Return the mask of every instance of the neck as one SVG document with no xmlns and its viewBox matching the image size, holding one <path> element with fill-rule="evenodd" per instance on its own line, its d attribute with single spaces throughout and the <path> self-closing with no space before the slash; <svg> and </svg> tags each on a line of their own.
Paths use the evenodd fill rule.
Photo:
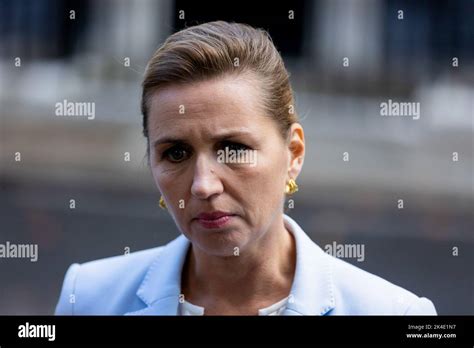
<svg viewBox="0 0 474 348">
<path fill-rule="evenodd" d="M 189 250 L 182 277 L 183 292 L 187 300 L 207 308 L 211 302 L 219 301 L 238 306 L 247 303 L 260 303 L 260 307 L 271 304 L 289 295 L 296 265 L 296 249 L 294 239 L 291 233 L 285 228 L 282 215 L 280 215 L 262 237 L 240 252 L 240 256 L 230 256 L 224 257 L 209 255 L 192 246 Z"/>
</svg>

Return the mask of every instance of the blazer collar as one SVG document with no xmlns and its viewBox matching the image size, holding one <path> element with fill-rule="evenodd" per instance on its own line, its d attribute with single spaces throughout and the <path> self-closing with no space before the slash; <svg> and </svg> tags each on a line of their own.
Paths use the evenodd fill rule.
<svg viewBox="0 0 474 348">
<path fill-rule="evenodd" d="M 312 241 L 295 221 L 284 214 L 284 224 L 293 235 L 296 243 L 296 269 L 288 303 L 283 315 L 323 315 L 335 307 L 334 290 L 330 258 L 323 250 Z M 167 244 L 152 263 L 136 294 L 148 307 L 137 311 L 126 313 L 128 315 L 177 315 L 181 285 L 181 271 L 191 242 L 183 235 Z"/>
<path fill-rule="evenodd" d="M 284 223 L 288 230 L 293 234 L 296 244 L 296 269 L 288 303 L 283 315 L 323 315 L 335 308 L 334 287 L 332 276 L 331 261 L 331 257 L 312 241 L 296 222 L 288 216 L 284 214 Z"/>
<path fill-rule="evenodd" d="M 181 272 L 190 244 L 189 240 L 182 234 L 179 237 L 168 243 L 152 263 L 149 268 L 136 294 L 147 306 L 146 308 L 138 311 L 125 313 L 135 315 L 177 315 L 181 284 Z"/>
</svg>

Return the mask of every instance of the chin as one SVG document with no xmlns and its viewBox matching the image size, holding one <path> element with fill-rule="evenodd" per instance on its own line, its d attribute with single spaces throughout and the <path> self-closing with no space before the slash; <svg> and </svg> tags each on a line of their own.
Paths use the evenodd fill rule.
<svg viewBox="0 0 474 348">
<path fill-rule="evenodd" d="M 192 243 L 207 254 L 217 256 L 226 257 L 237 256 L 242 253 L 243 249 L 248 242 L 248 238 L 245 238 L 239 230 L 223 230 L 221 231 L 193 231 L 192 235 L 187 236 Z"/>
</svg>

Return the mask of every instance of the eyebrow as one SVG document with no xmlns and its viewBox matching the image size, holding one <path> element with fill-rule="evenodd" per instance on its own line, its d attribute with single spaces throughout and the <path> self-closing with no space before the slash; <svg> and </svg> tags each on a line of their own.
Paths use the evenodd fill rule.
<svg viewBox="0 0 474 348">
<path fill-rule="evenodd" d="M 222 141 L 228 139 L 234 138 L 238 136 L 247 135 L 247 136 L 252 135 L 252 132 L 251 132 L 247 130 L 241 130 L 237 131 L 232 131 L 212 136 L 211 135 L 211 140 L 214 141 Z M 154 147 L 158 146 L 162 144 L 171 143 L 186 143 L 186 138 L 171 136 L 165 136 L 167 137 L 159 138 L 152 143 Z"/>
</svg>

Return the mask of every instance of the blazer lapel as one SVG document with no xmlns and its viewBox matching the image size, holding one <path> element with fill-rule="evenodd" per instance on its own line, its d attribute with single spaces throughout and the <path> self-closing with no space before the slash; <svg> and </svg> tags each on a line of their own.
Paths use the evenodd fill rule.
<svg viewBox="0 0 474 348">
<path fill-rule="evenodd" d="M 286 215 L 284 215 L 285 226 L 291 231 L 295 239 L 296 245 L 296 268 L 292 287 L 286 309 L 282 315 L 323 315 L 335 308 L 334 287 L 332 276 L 331 259 L 317 244 L 315 244 L 296 222 Z"/>
<path fill-rule="evenodd" d="M 179 299 L 181 287 L 181 273 L 182 269 L 190 243 L 184 235 L 180 236 L 166 245 L 161 253 L 156 258 L 150 266 L 136 294 L 147 306 L 146 308 L 136 311 L 126 313 L 126 315 L 177 315 Z"/>
</svg>

